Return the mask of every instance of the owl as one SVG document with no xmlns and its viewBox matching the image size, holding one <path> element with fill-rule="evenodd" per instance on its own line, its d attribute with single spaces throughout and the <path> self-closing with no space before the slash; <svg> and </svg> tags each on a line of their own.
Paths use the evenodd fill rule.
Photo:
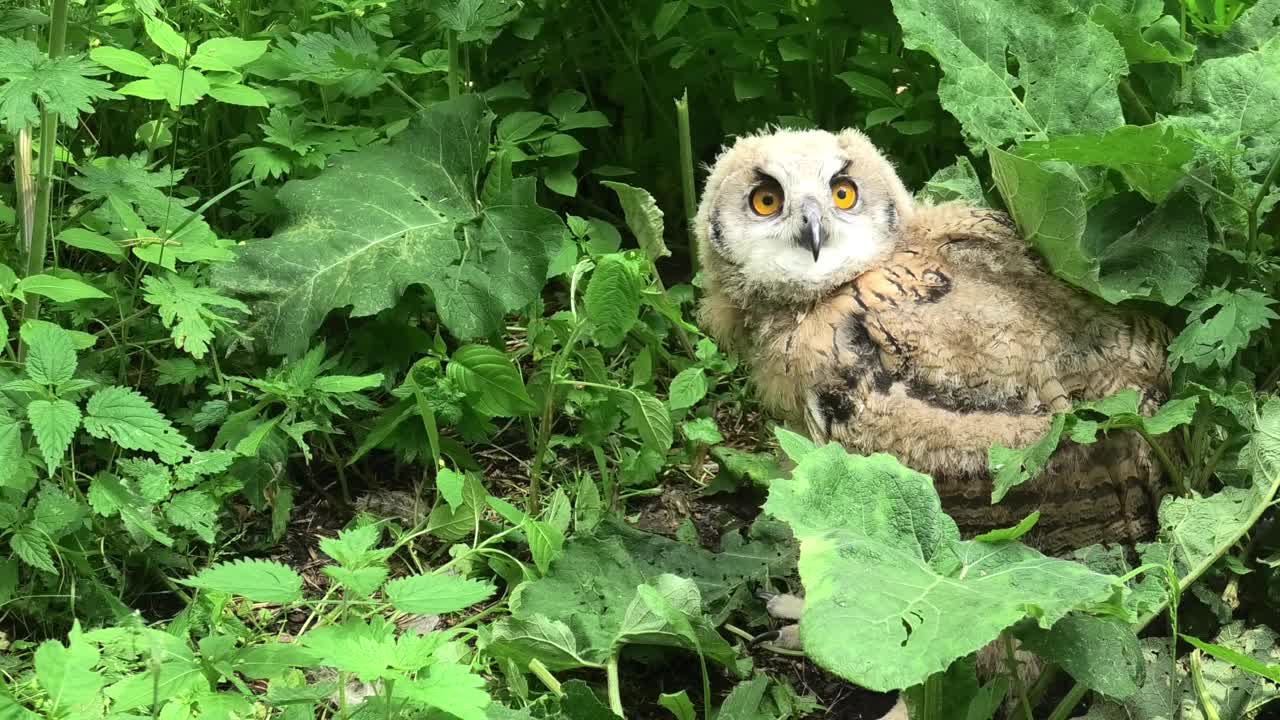
<svg viewBox="0 0 1280 720">
<path fill-rule="evenodd" d="M 1161 323 L 1145 315 L 1105 303 L 1053 277 L 1004 213 L 960 203 L 933 205 L 915 201 L 887 159 L 856 129 L 839 132 L 782 130 L 741 137 L 717 158 L 706 183 L 696 221 L 697 246 L 705 278 L 698 320 L 717 341 L 739 351 L 765 408 L 819 444 L 834 441 L 857 453 L 889 452 L 906 465 L 931 476 L 945 508 L 966 536 L 1015 524 L 1037 509 L 1041 520 L 1024 540 L 1050 555 L 1097 542 L 1132 543 L 1152 535 L 1161 485 L 1159 468 L 1144 440 L 1131 433 L 1113 433 L 1091 445 L 1062 444 L 1037 478 L 1016 487 L 994 505 L 987 450 L 994 444 L 1017 449 L 1033 443 L 1048 429 L 1054 413 L 1128 388 L 1137 392 L 1147 413 L 1165 399 L 1169 380 L 1164 355 L 1170 333 Z M 801 606 L 782 595 L 769 604 L 776 617 L 798 616 Z"/>
</svg>

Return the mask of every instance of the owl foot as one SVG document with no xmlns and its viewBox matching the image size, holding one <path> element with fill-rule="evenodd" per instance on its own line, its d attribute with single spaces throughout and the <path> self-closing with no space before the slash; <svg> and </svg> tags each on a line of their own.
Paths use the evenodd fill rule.
<svg viewBox="0 0 1280 720">
<path fill-rule="evenodd" d="M 766 601 L 766 610 L 770 616 L 778 619 L 798 621 L 803 611 L 804 599 L 788 594 L 778 594 L 760 590 L 756 595 Z M 796 651 L 802 650 L 798 624 L 793 623 L 758 635 L 752 639 L 752 645 L 767 641 L 779 648 Z"/>
</svg>

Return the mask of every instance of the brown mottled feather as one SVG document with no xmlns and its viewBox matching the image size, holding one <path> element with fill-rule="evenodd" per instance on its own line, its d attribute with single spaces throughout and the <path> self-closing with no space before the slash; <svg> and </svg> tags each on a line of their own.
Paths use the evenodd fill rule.
<svg viewBox="0 0 1280 720">
<path fill-rule="evenodd" d="M 1034 509 L 1042 516 L 1029 541 L 1049 553 L 1099 542 L 1133 542 L 1150 536 L 1154 526 L 1160 472 L 1143 440 L 1130 433 L 1114 433 L 1092 445 L 1063 444 L 1044 473 L 992 506 L 986 454 L 993 441 L 1010 448 L 1025 446 L 1043 434 L 1054 412 L 1068 409 L 1072 401 L 1097 399 L 1128 387 L 1137 390 L 1149 410 L 1163 399 L 1168 382 L 1163 358 L 1169 332 L 1155 320 L 1104 303 L 1050 276 L 1028 251 L 1009 220 L 1000 213 L 959 205 L 919 206 L 902 228 L 896 254 L 811 304 L 768 308 L 739 307 L 713 288 L 701 310 L 702 323 L 715 336 L 746 352 L 764 405 L 805 429 L 816 441 L 836 440 L 857 453 L 890 452 L 911 467 L 932 475 L 945 507 L 966 534 L 1014 525 Z"/>
</svg>

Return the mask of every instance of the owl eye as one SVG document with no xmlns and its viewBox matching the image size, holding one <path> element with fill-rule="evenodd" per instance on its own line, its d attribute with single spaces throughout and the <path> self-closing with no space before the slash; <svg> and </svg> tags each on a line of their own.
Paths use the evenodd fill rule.
<svg viewBox="0 0 1280 720">
<path fill-rule="evenodd" d="M 761 186 L 753 190 L 750 196 L 751 209 L 758 215 L 767 217 L 777 214 L 781 209 L 783 202 L 783 195 L 781 189 L 768 186 Z"/>
<path fill-rule="evenodd" d="M 838 208 L 842 210 L 846 210 L 852 208 L 857 200 L 857 189 L 853 182 L 845 178 L 834 183 L 831 187 L 833 204 Z"/>
</svg>

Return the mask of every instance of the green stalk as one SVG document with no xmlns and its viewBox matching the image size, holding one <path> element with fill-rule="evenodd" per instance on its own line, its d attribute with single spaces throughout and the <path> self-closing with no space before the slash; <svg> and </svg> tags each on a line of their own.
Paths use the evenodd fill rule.
<svg viewBox="0 0 1280 720">
<path fill-rule="evenodd" d="M 1270 168 L 1253 200 L 1248 210 L 1248 237 L 1250 250 L 1257 248 L 1258 230 L 1258 214 L 1262 203 L 1280 173 L 1280 150 L 1278 150 L 1273 160 Z"/>
<path fill-rule="evenodd" d="M 1005 653 L 1005 660 L 1010 676 L 1011 689 L 1019 700 L 1023 714 L 1024 720 L 1034 720 L 1026 689 L 1018 670 L 1018 663 L 1012 637 L 1007 631 L 1002 637 Z"/>
<path fill-rule="evenodd" d="M 56 152 L 58 117 L 45 106 L 41 112 L 41 129 L 39 162 L 33 227 L 29 246 L 23 249 L 26 254 L 26 277 L 43 273 L 51 208 L 51 191 L 54 161 Z M 52 59 L 60 57 L 65 49 L 68 8 L 68 0 L 53 0 L 47 55 Z M 39 315 L 40 296 L 31 296 L 26 299 L 23 310 L 22 321 L 33 319 Z M 24 349 L 20 349 L 20 356 L 25 354 Z"/>
<path fill-rule="evenodd" d="M 615 652 L 610 658 L 606 666 L 607 690 L 610 707 L 614 714 L 620 718 L 624 717 L 623 709 L 620 692 L 620 686 L 618 670 L 618 665 L 619 661 L 618 654 Z"/>
<path fill-rule="evenodd" d="M 459 50 L 455 32 L 451 30 L 446 32 L 449 63 L 448 76 L 448 82 L 449 98 L 458 97 L 460 84 Z"/>
<path fill-rule="evenodd" d="M 697 209 L 689 116 L 688 95 L 686 87 L 681 98 L 675 101 L 679 140 L 683 198 L 689 242 L 689 253 L 691 273 L 697 275 L 699 264 L 695 238 L 696 232 L 696 213 Z"/>
<path fill-rule="evenodd" d="M 558 697 L 564 697 L 561 683 L 554 677 L 546 666 L 536 658 L 532 658 L 528 664 L 528 669 L 554 694 Z"/>
</svg>

